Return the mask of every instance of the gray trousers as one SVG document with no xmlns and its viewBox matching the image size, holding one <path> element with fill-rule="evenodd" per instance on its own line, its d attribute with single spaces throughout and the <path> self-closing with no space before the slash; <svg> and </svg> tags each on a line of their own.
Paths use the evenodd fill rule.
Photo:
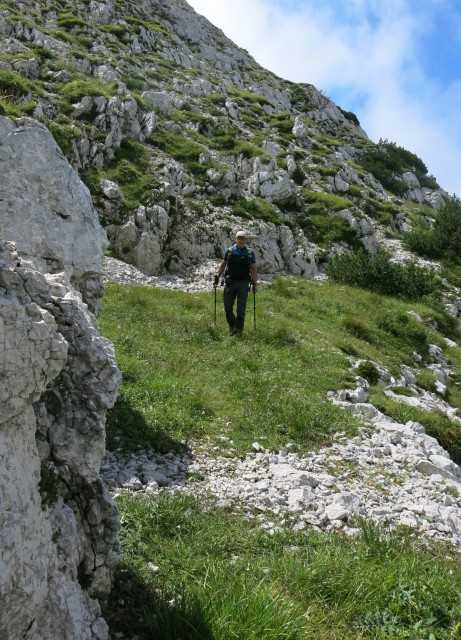
<svg viewBox="0 0 461 640">
<path fill-rule="evenodd" d="M 224 308 L 227 321 L 230 329 L 239 332 L 243 331 L 244 326 L 246 306 L 249 289 L 249 280 L 233 280 L 231 284 L 225 286 L 224 293 Z M 234 312 L 234 305 L 237 298 L 237 303 L 236 316 Z"/>
</svg>

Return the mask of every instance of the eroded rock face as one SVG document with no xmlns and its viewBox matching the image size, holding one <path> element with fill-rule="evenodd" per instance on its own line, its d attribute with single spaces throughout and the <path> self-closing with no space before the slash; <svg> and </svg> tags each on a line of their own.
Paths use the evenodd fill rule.
<svg viewBox="0 0 461 640">
<path fill-rule="evenodd" d="M 87 296 L 94 309 L 99 307 L 101 288 L 99 276 L 105 237 L 85 200 L 85 188 L 52 144 L 47 130 L 33 123 L 23 128 L 2 117 L 0 141 L 1 174 L 11 177 L 0 184 L 0 381 L 0 638 L 107 640 L 109 633 L 98 602 L 110 591 L 112 572 L 120 557 L 118 509 L 99 477 L 100 462 L 105 452 L 105 414 L 114 403 L 121 380 L 112 344 L 98 333 L 96 319 L 81 296 Z M 48 183 L 39 173 L 36 151 L 44 163 L 55 167 Z M 35 147 L 27 149 L 26 139 L 47 148 L 56 157 L 49 160 Z M 25 137 L 18 145 L 10 136 Z M 82 294 L 74 288 L 73 283 L 81 285 Z"/>
<path fill-rule="evenodd" d="M 0 163 L 2 170 L 2 179 L 0 183 L 0 229 L 4 238 L 17 241 L 17 250 L 20 256 L 33 259 L 36 268 L 43 272 L 55 273 L 65 271 L 74 287 L 81 292 L 84 299 L 93 310 L 97 310 L 101 293 L 98 281 L 100 275 L 102 254 L 109 242 L 93 207 L 90 194 L 59 148 L 48 130 L 38 122 L 29 118 L 22 118 L 15 122 L 0 115 Z"/>
</svg>

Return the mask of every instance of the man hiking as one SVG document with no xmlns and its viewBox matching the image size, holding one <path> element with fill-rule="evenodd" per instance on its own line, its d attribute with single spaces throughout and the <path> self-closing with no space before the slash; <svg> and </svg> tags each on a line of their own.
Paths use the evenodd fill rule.
<svg viewBox="0 0 461 640">
<path fill-rule="evenodd" d="M 229 328 L 230 335 L 241 336 L 244 326 L 246 306 L 250 284 L 253 286 L 253 293 L 256 294 L 257 284 L 257 277 L 256 256 L 254 250 L 246 244 L 247 236 L 244 231 L 237 231 L 235 238 L 235 244 L 225 251 L 224 258 L 219 266 L 214 279 L 215 289 L 223 272 L 225 276 L 224 301 L 224 309 Z M 234 305 L 237 298 L 236 316 L 234 312 Z"/>
</svg>

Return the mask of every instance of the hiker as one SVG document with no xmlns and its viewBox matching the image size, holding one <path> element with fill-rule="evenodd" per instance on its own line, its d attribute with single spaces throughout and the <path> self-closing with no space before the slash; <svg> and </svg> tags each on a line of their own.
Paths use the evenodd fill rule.
<svg viewBox="0 0 461 640">
<path fill-rule="evenodd" d="M 257 277 L 256 256 L 254 250 L 246 244 L 247 236 L 244 231 L 237 231 L 235 238 L 235 244 L 225 251 L 224 258 L 219 266 L 214 279 L 214 288 L 218 286 L 220 277 L 224 273 L 225 286 L 224 291 L 224 309 L 229 328 L 230 335 L 241 336 L 244 327 L 246 304 L 251 284 L 256 295 L 257 283 Z M 234 305 L 237 298 L 236 316 L 234 312 Z"/>
</svg>

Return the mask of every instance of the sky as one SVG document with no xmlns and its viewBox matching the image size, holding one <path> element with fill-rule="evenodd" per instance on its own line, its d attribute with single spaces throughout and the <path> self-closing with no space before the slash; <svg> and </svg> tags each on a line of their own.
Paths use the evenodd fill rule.
<svg viewBox="0 0 461 640">
<path fill-rule="evenodd" d="M 461 197 L 461 3 L 457 0 L 186 0 L 194 9 L 223 31 L 236 45 L 247 50 L 260 65 L 287 80 L 312 84 L 343 109 L 355 113 L 368 136 L 374 142 L 385 139 L 414 153 L 426 164 L 428 171 L 449 194 Z"/>
</svg>

